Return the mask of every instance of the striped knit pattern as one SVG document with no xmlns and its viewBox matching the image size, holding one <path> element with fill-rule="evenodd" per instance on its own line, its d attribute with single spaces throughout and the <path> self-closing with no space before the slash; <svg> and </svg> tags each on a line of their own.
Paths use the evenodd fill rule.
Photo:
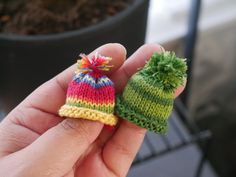
<svg viewBox="0 0 236 177">
<path fill-rule="evenodd" d="M 117 117 L 112 113 L 114 113 L 115 99 L 115 92 L 114 88 L 113 83 L 108 77 L 103 74 L 99 72 L 87 72 L 89 73 L 78 72 L 73 79 L 69 84 L 67 92 L 66 104 L 59 109 L 59 115 L 63 117 L 76 118 L 81 118 L 91 120 L 99 121 L 107 125 L 112 125 L 110 126 L 116 125 L 117 121 Z"/>
<path fill-rule="evenodd" d="M 135 74 L 130 80 L 125 89 L 122 96 L 117 96 L 116 111 L 119 116 L 124 118 L 136 124 L 137 125 L 147 129 L 150 131 L 153 131 L 157 133 L 162 133 L 166 132 L 167 126 L 167 118 L 170 114 L 172 110 L 173 106 L 173 99 L 174 97 L 173 92 L 165 92 L 160 88 L 158 88 L 158 85 L 154 86 L 146 80 L 143 76 L 139 74 Z"/>
<path fill-rule="evenodd" d="M 155 55 L 155 57 L 152 57 L 148 65 L 147 63 L 144 68 L 131 77 L 131 78 L 126 86 L 122 95 L 117 96 L 115 111 L 118 116 L 123 118 L 139 126 L 154 132 L 159 133 L 165 133 L 167 129 L 167 120 L 171 113 L 173 107 L 174 97 L 174 91 L 175 87 L 180 86 L 172 82 L 175 86 L 173 88 L 167 83 L 163 87 L 162 80 L 158 80 L 160 72 L 157 68 L 158 68 L 158 61 L 157 57 L 162 57 Z M 185 78 L 185 74 L 176 72 L 174 70 L 167 73 L 167 75 L 170 73 L 171 81 L 177 79 L 179 82 L 178 77 L 183 80 Z M 184 60 L 177 63 L 176 68 L 180 67 L 183 71 L 185 73 L 186 69 L 186 64 Z M 172 65 L 173 60 L 171 60 L 164 65 L 168 65 L 166 66 Z M 164 68 L 160 70 L 168 70 Z M 172 72 L 175 75 L 171 76 Z M 154 66 L 151 62 L 155 63 Z M 156 73 L 152 73 L 153 70 Z M 176 60 L 174 57 L 174 61 Z M 182 81 L 178 83 L 182 83 Z"/>
</svg>

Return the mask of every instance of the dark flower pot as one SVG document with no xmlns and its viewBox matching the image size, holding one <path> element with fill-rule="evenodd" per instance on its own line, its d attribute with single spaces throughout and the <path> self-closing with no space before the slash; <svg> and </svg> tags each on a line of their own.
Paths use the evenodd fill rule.
<svg viewBox="0 0 236 177">
<path fill-rule="evenodd" d="M 34 89 L 38 86 L 75 62 L 80 52 L 88 53 L 102 44 L 112 42 L 118 42 L 124 45 L 128 50 L 128 55 L 135 51 L 138 47 L 144 43 L 145 37 L 149 0 L 136 0 L 134 4 L 118 14 L 104 21 L 92 26 L 78 30 L 71 31 L 58 34 L 48 35 L 25 36 L 0 34 L 0 98 L 7 112 L 15 106 Z"/>
</svg>

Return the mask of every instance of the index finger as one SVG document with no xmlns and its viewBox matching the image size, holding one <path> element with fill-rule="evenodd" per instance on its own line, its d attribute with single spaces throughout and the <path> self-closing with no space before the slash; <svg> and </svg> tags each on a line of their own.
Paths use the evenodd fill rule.
<svg viewBox="0 0 236 177">
<path fill-rule="evenodd" d="M 135 52 L 135 53 L 131 55 L 129 59 L 127 59 L 124 63 L 111 77 L 115 84 L 116 90 L 118 93 L 122 91 L 126 85 L 131 76 L 137 72 L 139 68 L 143 67 L 153 54 L 155 52 L 160 52 L 164 51 L 164 48 L 157 44 L 146 44 L 142 46 Z"/>
<path fill-rule="evenodd" d="M 107 165 L 112 171 L 121 176 L 125 176 L 139 148 L 142 143 L 146 132 L 146 129 L 140 127 L 126 120 L 122 120 L 119 127 L 114 134 L 109 140 L 105 146 L 103 152 L 104 160 Z M 154 52 L 159 52 L 159 53 L 163 51 L 163 49 L 160 45 L 156 44 L 147 44 L 138 49 L 123 65 L 113 76 L 112 74 L 112 78 L 116 84 L 116 90 L 122 91 L 127 83 L 129 79 L 133 74 L 137 72 L 137 68 L 143 67 L 148 59 L 152 56 Z M 175 97 L 177 96 L 183 88 L 183 87 L 176 91 Z"/>
<path fill-rule="evenodd" d="M 74 74 L 75 69 L 75 64 L 70 67 L 61 73 L 41 86 L 32 93 L 25 101 L 26 102 L 30 101 L 30 104 L 37 108 L 41 108 L 40 109 L 50 113 L 56 114 L 60 106 L 65 102 L 66 92 L 68 84 L 71 80 Z M 92 55 L 97 51 L 102 55 L 111 57 L 112 59 L 110 63 L 110 64 L 114 66 L 112 67 L 108 74 L 110 74 L 118 69 L 123 63 L 126 57 L 126 51 L 124 47 L 122 45 L 114 43 L 115 44 L 107 44 L 100 47 L 88 55 Z"/>
<path fill-rule="evenodd" d="M 73 75 L 76 68 L 74 64 L 72 66 L 45 83 L 38 88 L 30 95 L 8 115 L 6 120 L 17 120 L 21 125 L 30 129 L 40 134 L 44 133 L 48 129 L 56 125 L 63 120 L 59 117 L 57 113 L 60 107 L 64 104 L 66 97 L 67 84 L 71 81 Z M 93 51 L 90 55 L 92 55 L 97 51 L 102 55 L 112 57 L 111 64 L 113 66 L 108 74 L 110 74 L 118 69 L 123 63 L 126 57 L 126 51 L 124 47 L 119 44 L 114 43 L 112 44 L 108 44 L 104 45 Z"/>
</svg>

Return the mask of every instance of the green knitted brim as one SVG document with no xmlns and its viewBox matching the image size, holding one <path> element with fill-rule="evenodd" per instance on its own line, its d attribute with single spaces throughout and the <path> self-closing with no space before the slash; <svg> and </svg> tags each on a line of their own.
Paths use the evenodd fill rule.
<svg viewBox="0 0 236 177">
<path fill-rule="evenodd" d="M 151 118 L 147 118 L 140 114 L 135 111 L 126 104 L 123 99 L 122 96 L 118 95 L 116 99 L 116 107 L 115 105 L 116 114 L 120 117 L 125 119 L 141 127 L 153 132 L 162 134 L 166 133 L 167 129 L 167 119 L 162 119 L 155 117 Z"/>
</svg>

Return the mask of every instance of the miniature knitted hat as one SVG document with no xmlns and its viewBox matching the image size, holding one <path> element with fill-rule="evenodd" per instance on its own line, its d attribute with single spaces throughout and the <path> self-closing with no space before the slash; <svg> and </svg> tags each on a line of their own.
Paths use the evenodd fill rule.
<svg viewBox="0 0 236 177">
<path fill-rule="evenodd" d="M 115 92 L 114 88 L 113 83 L 107 76 L 102 73 L 102 71 L 107 71 L 111 66 L 107 65 L 112 58 L 102 56 L 96 53 L 95 55 L 90 58 L 83 54 L 80 55 L 82 59 L 77 61 L 78 67 L 75 75 L 73 79 L 69 84 L 67 92 L 66 104 L 61 107 L 59 111 L 59 115 L 63 117 L 76 118 L 81 118 L 90 120 L 99 121 L 107 125 L 114 126 L 117 122 L 117 118 L 114 114 L 115 98 Z"/>
<path fill-rule="evenodd" d="M 166 52 L 160 53 L 162 54 L 155 53 L 151 58 L 146 64 L 143 69 L 139 70 L 135 75 L 133 75 L 126 86 L 124 91 L 122 95 L 117 96 L 117 101 L 115 110 L 117 115 L 139 126 L 147 129 L 154 132 L 159 133 L 165 133 L 167 129 L 167 120 L 173 108 L 174 92 L 177 87 L 184 84 L 186 77 L 186 72 L 187 68 L 186 64 L 185 59 L 177 58 L 174 53 Z"/>
</svg>

